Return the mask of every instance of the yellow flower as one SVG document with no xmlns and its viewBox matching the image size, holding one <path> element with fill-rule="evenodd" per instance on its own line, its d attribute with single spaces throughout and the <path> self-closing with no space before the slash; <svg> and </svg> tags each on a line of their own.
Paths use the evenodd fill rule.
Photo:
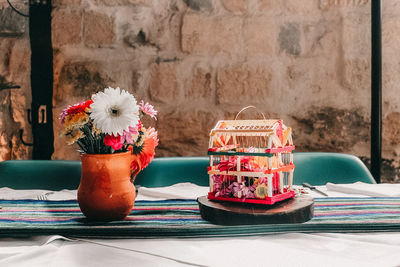
<svg viewBox="0 0 400 267">
<path fill-rule="evenodd" d="M 254 193 L 257 198 L 263 199 L 268 196 L 268 188 L 266 184 L 258 184 L 258 186 L 256 188 Z"/>
<path fill-rule="evenodd" d="M 68 145 L 70 145 L 74 143 L 85 136 L 83 132 L 78 128 L 77 127 L 73 127 L 73 128 L 66 129 L 62 134 L 66 137 L 66 141 Z"/>
<path fill-rule="evenodd" d="M 89 117 L 86 113 L 82 112 L 79 113 L 68 115 L 65 117 L 65 126 L 68 130 L 68 128 L 81 127 L 85 124 L 89 122 Z"/>
<path fill-rule="evenodd" d="M 92 129 L 93 135 L 98 136 L 102 133 L 101 129 L 99 128 L 94 124 L 93 123 Z"/>
</svg>

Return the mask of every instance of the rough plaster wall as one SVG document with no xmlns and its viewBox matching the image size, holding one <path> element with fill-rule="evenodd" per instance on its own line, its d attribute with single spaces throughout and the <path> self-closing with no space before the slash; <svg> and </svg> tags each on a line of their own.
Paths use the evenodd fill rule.
<svg viewBox="0 0 400 267">
<path fill-rule="evenodd" d="M 55 159 L 79 159 L 76 148 L 66 146 L 59 134 L 58 114 L 65 106 L 89 98 L 91 94 L 108 86 L 119 86 L 132 92 L 138 98 L 153 103 L 159 111 L 159 118 L 155 124 L 161 138 L 157 156 L 182 156 L 206 155 L 209 132 L 218 119 L 232 119 L 243 106 L 255 105 L 269 118 L 281 118 L 294 129 L 294 141 L 298 151 L 327 151 L 352 153 L 368 161 L 370 145 L 370 0 L 116 0 L 53 0 L 54 100 Z M 383 6 L 383 134 L 384 180 L 398 181 L 400 154 L 399 138 L 400 128 L 400 98 L 397 88 L 399 83 L 400 1 L 384 0 Z M 0 132 L 10 140 L 11 133 L 0 125 Z M 9 152 L 0 139 L 2 158 Z M 258 117 L 257 113 L 249 111 L 242 118 Z M 18 124 L 23 122 L 9 118 L 10 122 Z M 11 117 L 6 111 L 1 116 Z"/>
</svg>

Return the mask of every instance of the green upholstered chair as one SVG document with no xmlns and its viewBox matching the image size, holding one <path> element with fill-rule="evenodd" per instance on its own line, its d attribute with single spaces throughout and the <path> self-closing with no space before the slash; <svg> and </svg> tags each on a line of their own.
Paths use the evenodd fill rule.
<svg viewBox="0 0 400 267">
<path fill-rule="evenodd" d="M 79 184 L 81 172 L 81 165 L 80 161 L 46 160 L 12 160 L 0 162 L 0 187 L 8 187 L 16 189 L 47 189 L 52 190 L 73 189 L 77 189 Z M 356 157 L 352 155 L 337 153 L 307 152 L 294 152 L 294 163 L 296 166 L 294 173 L 294 184 L 300 184 L 307 182 L 313 185 L 323 185 L 328 182 L 337 183 L 352 183 L 358 181 L 369 183 L 376 183 L 366 166 Z M 148 187 L 157 187 L 168 186 L 177 183 L 190 182 L 203 186 L 208 186 L 209 180 L 207 172 L 207 167 L 210 163 L 208 157 L 166 157 L 162 158 L 155 158 L 151 164 L 146 168 L 136 177 L 135 184 Z"/>
<path fill-rule="evenodd" d="M 344 184 L 347 183 L 353 183 L 359 181 L 372 184 L 376 182 L 368 169 L 360 159 L 354 155 L 339 153 L 315 152 L 294 152 L 294 159 L 295 168 L 294 173 L 294 184 L 301 185 L 304 181 L 312 185 L 325 185 L 327 182 Z"/>
<path fill-rule="evenodd" d="M 0 162 L 0 187 L 9 187 L 15 189 L 45 189 L 52 190 L 73 189 L 77 189 L 79 185 L 81 173 L 81 161 L 50 160 L 9 160 L 7 161 Z"/>
<path fill-rule="evenodd" d="M 360 159 L 353 155 L 340 153 L 312 152 L 294 152 L 294 163 L 296 167 L 294 171 L 294 184 L 301 185 L 304 181 L 312 185 L 324 185 L 328 182 L 337 183 L 353 183 L 359 181 L 367 183 L 376 183 L 373 177 L 367 168 Z M 208 157 L 167 157 L 154 159 L 152 163 L 137 176 L 135 184 L 150 187 L 166 186 L 181 182 L 191 182 L 203 186 L 208 186 L 208 182 L 207 167 L 209 163 Z"/>
<path fill-rule="evenodd" d="M 209 161 L 208 157 L 165 157 L 161 158 L 155 158 L 150 165 L 138 174 L 135 180 L 135 184 L 147 187 L 155 187 L 168 186 L 176 183 L 191 182 L 203 186 L 208 186 L 209 182 L 209 177 L 207 173 L 207 166 L 209 165 Z"/>
<path fill-rule="evenodd" d="M 9 160 L 0 162 L 0 187 L 9 187 L 15 189 L 47 189 L 52 190 L 73 189 L 77 189 L 79 185 L 81 173 L 81 161 L 49 160 Z M 201 185 L 208 186 L 208 180 L 207 167 L 209 163 L 208 157 L 167 157 L 165 158 L 155 158 L 150 165 L 141 172 L 135 180 L 135 184 L 148 187 L 157 187 L 166 186 L 182 182 L 192 182 Z"/>
</svg>

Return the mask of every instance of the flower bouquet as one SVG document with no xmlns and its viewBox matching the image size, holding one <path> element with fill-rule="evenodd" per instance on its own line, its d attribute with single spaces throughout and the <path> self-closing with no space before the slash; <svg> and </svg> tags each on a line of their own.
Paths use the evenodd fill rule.
<svg viewBox="0 0 400 267">
<path fill-rule="evenodd" d="M 103 220 L 115 220 L 124 218 L 129 213 L 133 206 L 136 193 L 133 183 L 133 178 L 151 162 L 155 154 L 155 148 L 158 144 L 157 133 L 153 127 L 145 128 L 142 124 L 142 116 L 148 116 L 156 120 L 157 112 L 151 104 L 142 101 L 138 104 L 134 96 L 128 92 L 119 88 L 113 88 L 109 87 L 100 92 L 93 94 L 90 100 L 80 102 L 64 109 L 60 115 L 61 122 L 64 127 L 61 134 L 66 138 L 68 144 L 78 144 L 81 153 L 82 169 L 81 181 L 78 190 L 78 201 L 82 211 L 88 219 Z"/>
<path fill-rule="evenodd" d="M 64 127 L 61 134 L 66 137 L 67 142 L 69 145 L 77 143 L 80 149 L 79 152 L 89 154 L 109 154 L 130 151 L 137 156 L 137 161 L 133 162 L 132 168 L 138 172 L 147 167 L 154 157 L 155 152 L 155 148 L 158 144 L 157 133 L 153 127 L 146 128 L 142 125 L 141 118 L 146 115 L 156 120 L 157 112 L 151 104 L 142 101 L 138 104 L 133 95 L 118 87 L 115 89 L 110 87 L 105 89 L 104 92 L 99 92 L 93 95 L 91 100 L 84 101 L 68 107 L 61 112 L 60 119 Z"/>
</svg>

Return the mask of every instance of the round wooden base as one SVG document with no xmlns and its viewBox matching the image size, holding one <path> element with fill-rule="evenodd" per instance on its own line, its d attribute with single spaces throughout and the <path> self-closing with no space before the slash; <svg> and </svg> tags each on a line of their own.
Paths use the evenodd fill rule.
<svg viewBox="0 0 400 267">
<path fill-rule="evenodd" d="M 313 218 L 314 202 L 312 198 L 304 196 L 298 196 L 275 204 L 270 206 L 253 204 L 226 202 L 217 202 L 208 200 L 207 196 L 202 196 L 197 199 L 199 206 L 202 218 L 215 224 L 224 225 L 242 225 L 265 224 L 276 224 L 299 223 L 305 222 Z"/>
</svg>

